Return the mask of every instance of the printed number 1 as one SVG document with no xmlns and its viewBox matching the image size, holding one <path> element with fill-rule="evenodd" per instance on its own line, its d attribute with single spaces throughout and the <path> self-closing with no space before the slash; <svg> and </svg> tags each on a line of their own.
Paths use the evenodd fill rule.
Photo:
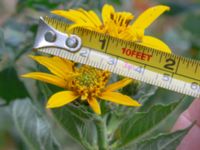
<svg viewBox="0 0 200 150">
<path fill-rule="evenodd" d="M 104 47 L 105 49 L 106 39 L 99 39 L 99 43 L 100 41 L 102 43 L 101 48 L 103 51 Z"/>
</svg>

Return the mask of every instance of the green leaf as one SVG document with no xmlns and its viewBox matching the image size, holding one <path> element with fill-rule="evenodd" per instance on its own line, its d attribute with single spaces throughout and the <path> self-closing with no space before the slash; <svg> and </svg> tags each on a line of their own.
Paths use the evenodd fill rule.
<svg viewBox="0 0 200 150">
<path fill-rule="evenodd" d="M 145 84 L 145 83 L 136 82 L 131 84 L 130 84 L 121 90 L 121 93 L 128 95 L 139 101 L 142 105 L 140 108 L 129 107 L 121 105 L 117 106 L 112 110 L 109 110 L 111 113 L 108 118 L 108 124 L 107 122 L 108 130 L 109 134 L 113 132 L 117 128 L 119 124 L 124 121 L 125 118 L 131 114 L 133 115 L 135 112 L 140 111 L 144 108 L 148 107 L 150 107 L 146 105 L 146 103 L 152 95 L 154 95 L 157 90 L 157 87 L 155 86 Z M 137 91 L 138 92 L 133 92 L 133 91 Z M 136 93 L 138 94 L 135 94 Z"/>
<path fill-rule="evenodd" d="M 28 91 L 27 90 L 22 81 L 19 79 L 16 71 L 15 68 L 11 67 L 5 69 L 0 72 L 0 97 L 4 99 L 8 103 L 13 100 L 20 98 L 24 98 L 29 97 Z"/>
<path fill-rule="evenodd" d="M 176 148 L 180 143 L 181 141 L 184 137 L 189 131 L 193 125 L 192 125 L 187 128 L 173 132 L 174 133 L 168 133 L 160 134 L 154 137 L 141 142 L 136 145 L 135 149 L 140 150 L 150 150 L 148 149 L 157 150 L 176 150 Z M 130 149 L 133 149 L 133 147 L 130 147 Z"/>
<path fill-rule="evenodd" d="M 132 97 L 136 95 L 136 94 L 139 90 L 140 87 L 139 86 L 140 82 L 137 82 L 135 81 L 131 83 L 121 89 L 120 92 L 126 95 L 128 95 Z"/>
<path fill-rule="evenodd" d="M 138 108 L 139 113 L 140 112 L 149 110 L 150 107 L 151 109 L 151 105 L 154 105 L 156 104 L 153 104 L 152 97 L 153 96 L 155 95 L 158 89 L 158 87 L 151 85 L 149 85 L 142 83 L 142 86 L 138 92 L 137 96 L 136 94 L 138 101 L 142 104 L 142 106 Z"/>
<path fill-rule="evenodd" d="M 149 111 L 145 112 L 138 112 L 129 117 L 119 126 L 118 131 L 116 131 L 116 135 L 118 135 L 119 141 L 120 141 L 118 145 L 120 147 L 124 146 L 131 143 L 132 142 L 137 142 L 147 135 L 154 129 L 159 126 L 162 122 L 164 120 L 173 112 L 180 102 L 181 101 L 173 103 L 172 103 L 168 105 L 156 105 L 152 107 Z"/>
<path fill-rule="evenodd" d="M 73 104 L 69 104 L 66 106 L 61 108 L 55 109 L 53 110 L 55 116 L 58 121 L 69 134 L 75 139 L 83 146 L 87 149 L 92 149 L 92 145 L 90 145 L 96 142 L 96 130 L 93 121 L 88 119 L 88 117 L 86 113 L 80 110 L 81 109 Z M 92 120 L 92 115 L 91 118 Z M 89 144 L 90 142 L 91 144 Z"/>
<path fill-rule="evenodd" d="M 47 119 L 44 111 L 39 111 L 39 110 L 29 99 L 26 99 L 22 100 L 18 100 L 14 101 L 14 102 L 11 109 L 12 111 L 12 115 L 14 122 L 15 125 L 18 131 L 22 138 L 30 149 L 33 150 L 45 149 L 46 150 L 57 150 L 59 149 L 59 145 L 54 136 L 52 132 L 53 130 L 52 126 L 50 124 Z"/>
<path fill-rule="evenodd" d="M 144 84 L 146 83 L 141 83 L 141 87 L 140 87 L 136 96 L 136 100 L 137 98 L 139 102 L 142 103 L 143 106 L 145 102 L 146 104 L 146 101 L 148 101 L 150 97 L 154 95 L 156 92 L 158 88 L 158 87 L 152 85 Z"/>
</svg>

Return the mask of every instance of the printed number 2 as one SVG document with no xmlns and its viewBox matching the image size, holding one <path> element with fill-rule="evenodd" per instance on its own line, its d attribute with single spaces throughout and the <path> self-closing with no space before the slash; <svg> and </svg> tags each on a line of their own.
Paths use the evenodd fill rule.
<svg viewBox="0 0 200 150">
<path fill-rule="evenodd" d="M 169 58 L 167 59 L 166 60 L 166 65 L 165 63 L 164 68 L 172 70 L 174 70 L 173 66 L 176 64 L 175 60 L 170 58 Z"/>
<path fill-rule="evenodd" d="M 89 53 L 89 50 L 86 49 L 82 49 L 80 52 L 80 56 L 84 57 L 88 57 Z"/>
<path fill-rule="evenodd" d="M 104 47 L 105 49 L 106 39 L 99 39 L 99 43 L 100 41 L 102 43 L 101 48 L 103 51 Z"/>
</svg>

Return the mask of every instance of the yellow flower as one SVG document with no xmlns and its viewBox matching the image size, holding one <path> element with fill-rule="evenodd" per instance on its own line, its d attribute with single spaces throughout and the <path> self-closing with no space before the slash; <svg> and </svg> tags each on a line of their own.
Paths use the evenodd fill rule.
<svg viewBox="0 0 200 150">
<path fill-rule="evenodd" d="M 130 83 L 133 80 L 126 78 L 113 84 L 107 85 L 108 80 L 110 76 L 110 72 L 100 70 L 84 65 L 80 67 L 75 67 L 73 62 L 57 57 L 32 56 L 33 59 L 47 68 L 52 74 L 45 73 L 39 72 L 32 72 L 22 76 L 24 77 L 31 78 L 55 85 L 65 89 L 64 91 L 56 93 L 48 99 L 47 107 L 50 108 L 60 107 L 69 103 L 79 98 L 84 101 L 87 101 L 90 106 L 97 114 L 101 114 L 100 107 L 97 99 L 105 100 L 128 106 L 141 106 L 138 102 L 127 96 L 120 93 L 114 92 Z M 146 46 L 162 50 L 170 53 L 171 51 L 167 45 L 163 42 L 156 38 L 150 36 L 144 35 L 145 30 L 155 19 L 161 15 L 164 11 L 169 10 L 169 7 L 161 5 L 150 8 L 140 15 L 134 23 L 130 24 L 134 17 L 131 13 L 125 12 L 115 12 L 115 9 L 110 5 L 105 4 L 102 10 L 102 22 L 98 17 L 93 11 L 86 11 L 82 9 L 72 10 L 67 11 L 59 10 L 52 11 L 52 13 L 62 16 L 75 23 L 70 26 L 69 30 L 76 27 L 81 27 L 86 28 L 90 30 L 95 31 L 113 36 L 125 40 L 134 41 Z"/>
<path fill-rule="evenodd" d="M 99 18 L 93 11 L 86 11 L 82 9 L 79 9 L 75 10 L 71 9 L 68 11 L 60 10 L 56 10 L 52 11 L 52 13 L 57 15 L 62 16 L 72 21 L 74 24 L 71 25 L 69 29 L 71 29 L 77 27 L 81 27 L 86 28 L 90 30 L 96 31 L 101 33 L 105 33 L 118 38 L 125 40 L 134 41 L 146 46 L 150 47 L 170 53 L 171 51 L 169 47 L 163 42 L 155 37 L 144 35 L 145 29 L 149 26 L 164 12 L 170 9 L 169 8 L 168 6 L 160 5 L 153 7 L 148 9 L 144 12 L 131 24 L 129 23 L 133 20 L 134 16 L 130 13 L 126 12 L 116 12 L 114 8 L 111 5 L 105 4 L 102 9 L 102 22 Z"/>
<path fill-rule="evenodd" d="M 141 106 L 138 102 L 127 96 L 120 93 L 113 92 L 129 84 L 133 80 L 126 78 L 113 84 L 107 85 L 110 74 L 108 71 L 104 71 L 84 65 L 80 67 L 75 67 L 71 61 L 62 59 L 58 57 L 36 56 L 31 56 L 34 60 L 47 68 L 52 74 L 45 73 L 41 72 L 34 72 L 23 75 L 21 77 L 31 78 L 52 84 L 65 89 L 64 91 L 56 93 L 48 99 L 47 108 L 53 108 L 60 107 L 69 103 L 79 98 L 84 101 L 86 100 L 91 107 L 97 114 L 101 114 L 100 107 L 97 98 L 109 101 L 128 106 Z"/>
</svg>

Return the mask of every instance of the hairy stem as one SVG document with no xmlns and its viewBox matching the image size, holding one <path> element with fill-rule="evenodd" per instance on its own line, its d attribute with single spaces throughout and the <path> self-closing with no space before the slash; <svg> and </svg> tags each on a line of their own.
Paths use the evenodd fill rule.
<svg viewBox="0 0 200 150">
<path fill-rule="evenodd" d="M 97 130 L 98 138 L 98 142 L 99 150 L 106 150 L 108 149 L 107 136 L 107 130 L 105 121 L 100 117 L 98 117 L 95 121 L 96 126 Z"/>
</svg>

